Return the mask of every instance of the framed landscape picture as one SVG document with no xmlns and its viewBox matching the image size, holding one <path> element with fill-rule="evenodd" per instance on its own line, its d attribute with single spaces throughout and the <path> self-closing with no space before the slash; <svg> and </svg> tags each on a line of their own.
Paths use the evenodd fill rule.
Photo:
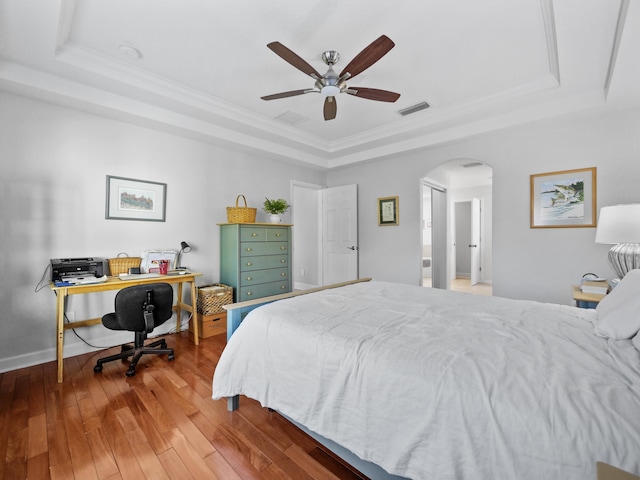
<svg viewBox="0 0 640 480">
<path fill-rule="evenodd" d="M 592 227 L 596 227 L 596 167 L 582 169 L 570 170 L 530 175 L 530 228 Z"/>
<path fill-rule="evenodd" d="M 156 221 L 164 222 L 166 205 L 166 184 L 162 183 L 112 176 L 107 176 L 106 191 L 106 204 L 105 219 Z"/>
</svg>

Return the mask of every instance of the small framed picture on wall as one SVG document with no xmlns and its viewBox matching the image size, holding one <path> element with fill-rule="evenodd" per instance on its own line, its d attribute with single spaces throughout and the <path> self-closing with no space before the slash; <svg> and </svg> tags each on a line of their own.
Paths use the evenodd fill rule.
<svg viewBox="0 0 640 480">
<path fill-rule="evenodd" d="M 386 197 L 378 198 L 378 222 L 379 226 L 388 226 L 399 225 L 399 196 L 394 196 L 392 197 Z"/>
</svg>

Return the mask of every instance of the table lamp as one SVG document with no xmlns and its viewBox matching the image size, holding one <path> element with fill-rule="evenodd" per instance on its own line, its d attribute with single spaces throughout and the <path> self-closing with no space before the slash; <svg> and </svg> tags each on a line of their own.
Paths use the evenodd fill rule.
<svg viewBox="0 0 640 480">
<path fill-rule="evenodd" d="M 180 245 L 181 245 L 181 247 L 178 253 L 176 261 L 176 267 L 175 265 L 176 270 L 179 269 L 186 269 L 186 267 L 181 267 L 181 258 L 183 253 L 187 253 L 191 252 L 192 248 L 186 241 L 182 241 Z"/>
<path fill-rule="evenodd" d="M 640 268 L 640 204 L 620 204 L 601 208 L 596 233 L 595 242 L 601 244 L 614 244 L 609 251 L 608 258 L 610 265 L 621 280 L 629 270 Z"/>
</svg>

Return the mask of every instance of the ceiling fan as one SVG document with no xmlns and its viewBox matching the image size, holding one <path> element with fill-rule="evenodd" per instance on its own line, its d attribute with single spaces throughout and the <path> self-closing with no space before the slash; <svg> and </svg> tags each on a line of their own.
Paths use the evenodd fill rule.
<svg viewBox="0 0 640 480">
<path fill-rule="evenodd" d="M 361 73 L 379 60 L 395 46 L 394 42 L 386 36 L 382 35 L 363 50 L 338 74 L 333 70 L 333 66 L 339 61 L 341 55 L 336 51 L 325 51 L 322 55 L 322 60 L 330 67 L 323 76 L 303 59 L 279 42 L 272 42 L 266 46 L 290 64 L 315 80 L 314 88 L 289 91 L 260 97 L 264 100 L 273 100 L 310 93 L 320 93 L 325 97 L 324 106 L 324 120 L 331 120 L 335 118 L 337 111 L 336 96 L 341 93 L 346 93 L 358 97 L 366 99 L 387 102 L 395 102 L 401 95 L 390 91 L 371 88 L 357 87 L 348 87 L 346 82 Z"/>
</svg>

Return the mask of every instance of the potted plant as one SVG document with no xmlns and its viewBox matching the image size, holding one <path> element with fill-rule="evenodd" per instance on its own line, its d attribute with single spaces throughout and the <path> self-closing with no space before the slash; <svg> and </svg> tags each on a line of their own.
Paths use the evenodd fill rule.
<svg viewBox="0 0 640 480">
<path fill-rule="evenodd" d="M 289 206 L 288 202 L 285 200 L 280 198 L 276 199 L 272 199 L 266 198 L 263 204 L 263 208 L 266 213 L 270 214 L 270 223 L 281 223 L 280 215 L 284 213 L 288 210 Z"/>
</svg>

